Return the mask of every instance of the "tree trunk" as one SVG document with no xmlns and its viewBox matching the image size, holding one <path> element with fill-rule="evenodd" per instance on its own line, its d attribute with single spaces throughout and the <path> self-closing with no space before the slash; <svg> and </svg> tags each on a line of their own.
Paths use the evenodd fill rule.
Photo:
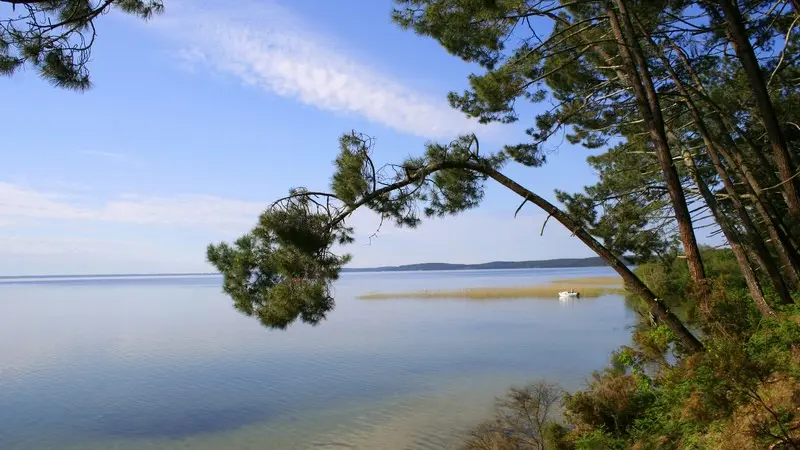
<svg viewBox="0 0 800 450">
<path fill-rule="evenodd" d="M 729 176 L 719 157 L 718 147 L 716 142 L 712 137 L 699 110 L 696 106 L 686 86 L 674 70 L 669 60 L 662 53 L 658 52 L 664 66 L 681 94 L 691 114 L 693 122 L 703 140 L 708 154 L 717 173 L 720 177 L 741 222 L 758 262 L 768 275 L 782 302 L 788 304 L 793 302 L 791 294 L 785 284 L 778 267 L 774 262 L 770 253 L 744 205 L 743 205 Z M 737 257 L 740 264 L 745 263 L 748 267 L 741 266 L 742 271 L 751 270 L 745 258 L 741 260 Z M 646 35 L 651 45 L 655 47 L 655 44 L 650 37 Z M 760 310 L 767 304 L 760 305 L 754 297 Z M 689 154 L 689 161 L 694 167 L 694 162 Z M 696 183 L 703 184 L 698 176 Z M 773 314 L 771 310 L 767 307 L 768 314 Z M 707 198 L 706 204 L 711 208 Z M 722 228 L 722 224 L 718 219 L 718 223 Z M 712 201 L 716 202 L 712 195 Z"/>
<path fill-rule="evenodd" d="M 720 210 L 716 199 L 698 173 L 695 162 L 688 150 L 683 150 L 682 153 L 685 164 L 700 192 L 727 240 L 742 271 L 743 276 L 751 296 L 760 312 L 765 316 L 774 316 L 774 312 L 767 302 L 755 273 L 750 265 L 745 252 L 742 247 L 738 232 L 732 227 L 724 213 Z"/>
<path fill-rule="evenodd" d="M 674 164 L 667 138 L 657 92 L 650 77 L 648 67 L 637 38 L 633 34 L 633 27 L 623 0 L 615 0 L 628 36 L 627 43 L 613 6 L 609 3 L 606 11 L 624 63 L 626 73 L 630 84 L 633 89 L 638 108 L 652 140 L 673 207 L 692 280 L 700 286 L 705 284 L 705 272 L 692 224 L 691 218 L 678 174 Z"/>
<path fill-rule="evenodd" d="M 568 215 L 546 200 L 520 185 L 493 168 L 475 163 L 461 163 L 463 167 L 488 176 L 525 199 L 538 206 L 563 225 L 590 248 L 621 276 L 627 288 L 644 300 L 653 315 L 658 321 L 667 325 L 676 336 L 680 343 L 691 353 L 703 351 L 703 345 L 666 306 L 621 260 L 586 231 L 582 226 Z"/>
<path fill-rule="evenodd" d="M 779 219 L 769 203 L 765 201 L 760 185 L 738 152 L 734 156 L 720 146 L 719 150 L 728 165 L 741 174 L 744 181 L 744 185 L 748 193 L 753 199 L 753 205 L 760 216 L 770 239 L 770 243 L 781 263 L 785 279 L 789 285 L 796 289 L 800 288 L 800 256 L 795 245 L 781 224 Z"/>
<path fill-rule="evenodd" d="M 787 226 L 775 212 L 769 200 L 763 195 L 763 191 L 759 182 L 739 148 L 729 133 L 736 132 L 746 138 L 745 134 L 740 130 L 734 130 L 734 125 L 723 117 L 718 106 L 708 96 L 704 86 L 691 64 L 686 53 L 671 40 L 665 40 L 676 52 L 693 81 L 695 91 L 710 104 L 712 110 L 711 117 L 718 128 L 725 145 L 718 146 L 718 150 L 730 167 L 739 173 L 749 194 L 753 197 L 753 203 L 757 211 L 761 216 L 771 240 L 776 253 L 780 259 L 785 278 L 789 284 L 795 288 L 800 287 L 800 256 L 798 244 L 792 237 L 791 230 L 786 230 Z M 771 165 L 764 157 L 754 143 L 748 139 L 747 143 L 755 156 L 761 160 L 768 171 Z M 672 77 L 684 90 L 684 95 L 690 98 L 690 95 L 673 73 Z M 666 58 L 662 56 L 662 61 L 672 70 Z M 726 146 L 733 150 L 733 156 L 725 147 Z"/>
<path fill-rule="evenodd" d="M 404 180 L 381 188 L 371 193 L 355 203 L 348 206 L 348 210 L 338 215 L 328 226 L 334 226 L 344 220 L 356 209 L 372 200 L 401 187 L 424 180 L 427 176 L 440 170 L 455 169 L 469 170 L 493 179 L 524 199 L 538 206 L 563 225 L 597 254 L 621 276 L 626 286 L 645 301 L 654 317 L 669 327 L 688 352 L 695 353 L 703 350 L 703 345 L 647 286 L 616 256 L 567 214 L 543 198 L 510 179 L 488 164 L 470 161 L 445 161 L 430 165 L 417 171 L 415 175 Z"/>
<path fill-rule="evenodd" d="M 795 169 L 789 153 L 786 139 L 780 124 L 772 102 L 758 61 L 746 30 L 738 5 L 731 0 L 719 0 L 718 4 L 722 9 L 728 28 L 730 39 L 735 49 L 738 58 L 747 76 L 759 110 L 761 120 L 765 127 L 772 149 L 772 154 L 782 182 L 782 190 L 791 216 L 796 220 L 800 220 L 800 199 L 798 193 L 799 183 L 795 177 Z"/>
<path fill-rule="evenodd" d="M 756 226 L 752 221 L 747 210 L 742 203 L 725 169 L 722 165 L 717 151 L 713 142 L 707 144 L 708 153 L 712 160 L 712 163 L 723 183 L 733 205 L 749 238 L 754 253 L 759 263 L 764 269 L 773 285 L 783 304 L 791 304 L 793 301 L 791 294 L 786 285 L 779 269 L 773 260 L 764 242 L 759 234 Z"/>
</svg>

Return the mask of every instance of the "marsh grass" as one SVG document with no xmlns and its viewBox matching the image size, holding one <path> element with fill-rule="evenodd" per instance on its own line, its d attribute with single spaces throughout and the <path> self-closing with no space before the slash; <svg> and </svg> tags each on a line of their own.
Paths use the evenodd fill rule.
<svg viewBox="0 0 800 450">
<path fill-rule="evenodd" d="M 528 298 L 553 299 L 558 297 L 558 292 L 570 289 L 574 289 L 580 293 L 582 298 L 597 297 L 609 294 L 619 294 L 624 292 L 621 280 L 610 277 L 589 277 L 581 278 L 558 280 L 539 285 L 527 286 L 495 287 L 480 287 L 445 290 L 426 290 L 402 292 L 374 292 L 361 295 L 357 298 L 364 300 L 409 299 L 468 299 L 479 300 L 502 299 L 524 299 Z"/>
</svg>

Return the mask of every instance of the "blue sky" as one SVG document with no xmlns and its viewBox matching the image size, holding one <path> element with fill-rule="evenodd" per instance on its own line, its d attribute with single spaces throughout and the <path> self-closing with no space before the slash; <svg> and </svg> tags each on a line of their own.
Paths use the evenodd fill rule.
<svg viewBox="0 0 800 450">
<path fill-rule="evenodd" d="M 327 187 L 340 133 L 356 129 L 376 137 L 376 160 L 389 162 L 420 153 L 426 140 L 448 141 L 461 132 L 476 132 L 485 149 L 521 140 L 525 124 L 482 127 L 447 106 L 446 93 L 466 87 L 466 76 L 475 69 L 447 53 L 435 42 L 401 30 L 390 22 L 391 0 L 291 1 L 242 1 L 233 6 L 221 0 L 165 0 L 167 13 L 148 23 L 115 13 L 100 18 L 91 69 L 95 87 L 84 93 L 55 90 L 30 69 L 0 80 L 0 95 L 7 106 L 0 114 L 5 131 L 0 154 L 0 274 L 159 272 L 208 271 L 204 247 L 210 242 L 231 239 L 250 229 L 265 204 L 294 186 Z M 517 197 L 490 183 L 483 207 L 457 217 L 427 221 L 415 231 L 384 226 L 377 238 L 368 240 L 378 222 L 370 213 L 357 214 L 351 221 L 361 239 L 347 249 L 354 255 L 353 267 L 434 261 L 473 262 L 591 256 L 591 252 L 556 223 L 549 223 L 543 237 L 538 235 L 545 215 L 529 205 L 514 219 Z M 537 170 L 510 166 L 506 173 L 551 200 L 553 189 L 576 190 L 595 179 L 585 162 L 588 150 L 563 144 L 550 158 L 550 164 Z"/>
</svg>

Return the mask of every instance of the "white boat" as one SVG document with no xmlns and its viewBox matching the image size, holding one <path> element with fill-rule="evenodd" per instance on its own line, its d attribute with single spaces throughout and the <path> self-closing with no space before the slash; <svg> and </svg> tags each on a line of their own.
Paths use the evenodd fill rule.
<svg viewBox="0 0 800 450">
<path fill-rule="evenodd" d="M 560 299 L 561 298 L 576 298 L 580 296 L 581 295 L 577 292 L 573 291 L 569 290 L 571 291 L 562 291 L 558 293 Z"/>
</svg>

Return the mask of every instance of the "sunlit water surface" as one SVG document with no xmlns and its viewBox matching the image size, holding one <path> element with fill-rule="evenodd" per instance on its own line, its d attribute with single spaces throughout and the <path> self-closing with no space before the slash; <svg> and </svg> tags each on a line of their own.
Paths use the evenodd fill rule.
<svg viewBox="0 0 800 450">
<path fill-rule="evenodd" d="M 235 311 L 220 290 L 219 277 L 191 277 L 2 282 L 0 290 L 0 449 L 302 449 L 317 448 L 400 449 L 453 448 L 464 428 L 490 415 L 493 398 L 509 387 L 537 379 L 552 380 L 570 388 L 581 387 L 592 371 L 605 365 L 612 350 L 628 341 L 633 315 L 618 295 L 562 303 L 554 299 L 490 300 L 359 300 L 355 297 L 366 292 L 470 287 L 531 285 L 554 278 L 611 275 L 608 268 L 574 269 L 371 273 L 345 273 L 336 284 L 336 308 L 318 328 L 296 323 L 285 331 L 271 331 Z"/>
</svg>

